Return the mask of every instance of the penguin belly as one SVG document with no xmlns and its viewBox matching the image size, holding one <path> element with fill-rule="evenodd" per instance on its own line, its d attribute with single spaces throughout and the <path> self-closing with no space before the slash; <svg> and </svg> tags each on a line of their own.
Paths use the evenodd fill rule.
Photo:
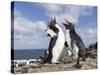
<svg viewBox="0 0 100 75">
<path fill-rule="evenodd" d="M 64 45 L 63 44 L 65 43 L 61 43 L 61 42 L 57 40 L 56 44 L 53 49 L 53 53 L 51 54 L 53 54 L 52 63 L 58 63 L 61 56 L 61 54 L 63 51 Z"/>
<path fill-rule="evenodd" d="M 60 31 L 58 35 L 58 37 L 56 41 L 54 48 L 53 46 L 52 55 L 53 53 L 52 63 L 59 63 L 59 60 L 61 56 L 64 49 L 64 45 L 65 41 L 64 33 Z"/>
<path fill-rule="evenodd" d="M 79 50 L 78 46 L 74 43 L 73 45 L 73 49 L 75 54 L 74 53 L 76 60 L 78 58 L 78 54 Z"/>
<path fill-rule="evenodd" d="M 69 32 L 69 30 L 66 30 L 66 40 L 69 48 L 67 48 L 68 52 L 68 55 L 71 56 L 73 51 L 72 52 L 71 44 L 71 40 Z"/>
<path fill-rule="evenodd" d="M 66 30 L 66 40 L 68 44 L 68 47 L 71 48 L 71 40 L 69 32 L 69 30 Z"/>
</svg>

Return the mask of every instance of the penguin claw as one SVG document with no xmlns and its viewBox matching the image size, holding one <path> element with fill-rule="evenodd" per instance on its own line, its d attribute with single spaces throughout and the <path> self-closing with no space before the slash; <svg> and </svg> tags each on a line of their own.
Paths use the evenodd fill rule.
<svg viewBox="0 0 100 75">
<path fill-rule="evenodd" d="M 74 66 L 75 68 L 80 69 L 82 66 L 82 64 L 74 64 Z"/>
</svg>

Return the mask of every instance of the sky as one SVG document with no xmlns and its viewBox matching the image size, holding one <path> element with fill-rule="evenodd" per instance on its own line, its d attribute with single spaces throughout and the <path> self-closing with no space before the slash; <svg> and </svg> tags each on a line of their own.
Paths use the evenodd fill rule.
<svg viewBox="0 0 100 75">
<path fill-rule="evenodd" d="M 63 25 L 62 26 L 62 22 L 64 22 L 64 18 L 65 18 L 71 22 L 75 24 L 75 29 L 77 33 L 82 39 L 86 47 L 90 46 L 88 45 L 97 41 L 97 7 L 95 6 L 89 6 L 77 5 L 59 4 L 42 3 L 26 2 L 20 2 L 16 1 L 18 2 L 14 2 L 14 7 L 12 5 L 11 9 L 14 8 L 14 10 L 15 11 L 11 11 L 11 17 L 15 16 L 13 17 L 15 18 L 11 18 L 13 23 L 14 20 L 14 27 L 12 27 L 12 30 L 14 30 L 14 35 L 11 36 L 15 39 L 11 41 L 14 41 L 14 48 L 15 50 L 20 49 L 47 49 L 49 45 L 50 37 L 47 37 L 47 33 L 45 31 L 46 27 L 47 29 L 48 23 L 49 23 L 52 16 L 55 16 L 58 24 L 63 30 L 65 33 L 65 29 Z"/>
</svg>

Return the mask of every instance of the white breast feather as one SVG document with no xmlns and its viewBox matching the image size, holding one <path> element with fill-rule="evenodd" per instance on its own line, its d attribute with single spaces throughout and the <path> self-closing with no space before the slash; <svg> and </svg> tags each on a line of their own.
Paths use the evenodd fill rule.
<svg viewBox="0 0 100 75">
<path fill-rule="evenodd" d="M 78 47 L 76 44 L 73 44 L 73 48 L 75 53 L 75 57 L 77 60 L 79 48 Z"/>
<path fill-rule="evenodd" d="M 64 34 L 61 28 L 57 25 L 56 26 L 59 30 L 58 37 L 56 41 L 56 43 L 53 49 L 53 56 L 52 63 L 56 63 L 59 62 L 59 58 L 61 57 L 62 50 L 63 51 L 65 40 Z"/>
<path fill-rule="evenodd" d="M 68 44 L 68 45 L 71 49 L 71 38 L 70 37 L 69 30 L 66 30 L 66 40 Z"/>
</svg>

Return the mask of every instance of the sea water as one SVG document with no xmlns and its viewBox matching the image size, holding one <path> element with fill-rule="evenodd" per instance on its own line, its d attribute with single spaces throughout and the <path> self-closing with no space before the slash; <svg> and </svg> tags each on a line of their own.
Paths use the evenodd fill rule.
<svg viewBox="0 0 100 75">
<path fill-rule="evenodd" d="M 14 52 L 14 60 L 18 60 L 31 59 L 38 59 L 39 57 L 44 55 L 44 51 L 48 49 L 31 49 L 23 50 L 25 49 L 20 49 L 18 50 L 14 50 L 13 54 Z"/>
</svg>

